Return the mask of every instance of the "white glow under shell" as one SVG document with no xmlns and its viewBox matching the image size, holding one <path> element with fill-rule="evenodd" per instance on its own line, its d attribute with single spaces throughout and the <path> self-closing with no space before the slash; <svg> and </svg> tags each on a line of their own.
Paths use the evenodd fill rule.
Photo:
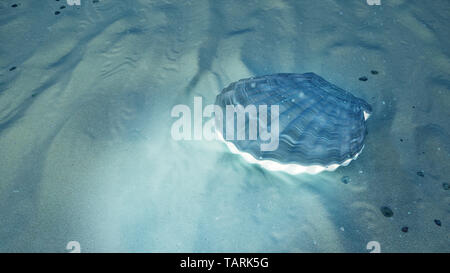
<svg viewBox="0 0 450 273">
<path fill-rule="evenodd" d="M 299 164 L 284 164 L 271 160 L 259 160 L 249 153 L 240 151 L 232 142 L 226 141 L 223 137 L 221 133 L 216 130 L 217 139 L 225 143 L 231 153 L 240 155 L 248 162 L 252 164 L 257 164 L 266 169 L 270 171 L 279 171 L 288 173 L 292 175 L 303 174 L 316 174 L 320 173 L 324 171 L 335 171 L 338 167 L 343 166 L 349 165 L 351 161 L 356 160 L 361 153 L 364 148 L 364 145 L 361 149 L 355 156 L 346 160 L 340 164 L 335 163 L 327 166 L 317 165 L 304 166 Z M 364 111 L 365 121 L 369 118 L 370 114 Z"/>
</svg>

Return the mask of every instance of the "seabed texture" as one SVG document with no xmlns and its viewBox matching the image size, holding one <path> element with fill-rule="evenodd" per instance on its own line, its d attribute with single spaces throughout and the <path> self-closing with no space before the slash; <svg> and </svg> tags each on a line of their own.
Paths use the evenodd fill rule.
<svg viewBox="0 0 450 273">
<path fill-rule="evenodd" d="M 68 241 L 79 241 L 82 252 L 367 252 L 367 242 L 380 242 L 382 252 L 450 252 L 450 93 L 450 2 L 446 0 L 381 0 L 381 6 L 369 6 L 365 0 L 249 0 L 81 1 L 81 6 L 69 6 L 64 0 L 3 0 L 0 6 L 0 252 L 65 252 Z M 373 108 L 364 150 L 349 166 L 316 175 L 293 175 L 268 171 L 233 154 L 220 141 L 174 141 L 169 133 L 174 119 L 169 114 L 175 104 L 192 105 L 194 96 L 202 96 L 205 104 L 213 104 L 219 91 L 231 82 L 257 75 L 313 72 L 368 102 Z"/>
</svg>

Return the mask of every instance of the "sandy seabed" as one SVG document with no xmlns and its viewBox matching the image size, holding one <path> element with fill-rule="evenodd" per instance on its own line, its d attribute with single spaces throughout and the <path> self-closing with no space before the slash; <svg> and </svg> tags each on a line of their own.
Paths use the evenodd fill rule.
<svg viewBox="0 0 450 273">
<path fill-rule="evenodd" d="M 450 2 L 446 0 L 382 0 L 380 6 L 370 6 L 363 0 L 271 0 L 190 0 L 81 1 L 81 6 L 69 6 L 63 1 L 4 0 L 0 5 L 0 252 L 65 252 L 68 241 L 78 241 L 83 252 L 365 252 L 369 241 L 379 241 L 382 252 L 450 252 L 450 193 L 443 183 L 450 183 Z M 264 170 L 229 152 L 222 143 L 215 141 L 174 141 L 170 136 L 172 106 L 179 104 L 192 105 L 194 96 L 202 96 L 205 104 L 213 104 L 219 91 L 231 82 L 248 77 L 280 72 L 314 72 L 370 103 L 374 111 L 368 122 L 368 135 L 363 153 L 347 167 L 317 175 L 291 175 Z M 384 206 L 391 208 L 393 217 L 385 217 L 379 209 Z M 368 81 L 357 80 L 365 75 Z"/>
</svg>

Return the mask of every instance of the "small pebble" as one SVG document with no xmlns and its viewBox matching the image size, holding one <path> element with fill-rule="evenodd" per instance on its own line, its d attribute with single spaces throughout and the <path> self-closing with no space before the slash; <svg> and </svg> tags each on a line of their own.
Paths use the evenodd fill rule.
<svg viewBox="0 0 450 273">
<path fill-rule="evenodd" d="M 424 172 L 422 171 L 418 171 L 417 174 L 418 176 L 423 177 L 424 177 Z"/>
<path fill-rule="evenodd" d="M 14 66 L 10 68 L 9 71 L 12 71 L 16 69 L 16 67 Z"/>
<path fill-rule="evenodd" d="M 450 185 L 447 183 L 443 183 L 442 185 L 444 190 L 449 190 L 450 189 Z"/>
<path fill-rule="evenodd" d="M 393 212 L 389 207 L 385 206 L 384 206 L 380 208 L 381 213 L 386 217 L 392 217 L 394 213 Z"/>
<path fill-rule="evenodd" d="M 402 227 L 401 231 L 405 233 L 407 233 L 409 229 L 406 225 L 405 227 Z"/>
<path fill-rule="evenodd" d="M 91 2 L 96 3 L 100 2 L 98 1 L 100 0 L 94 0 Z"/>
<path fill-rule="evenodd" d="M 61 13 L 59 11 L 54 11 L 56 12 L 53 14 L 58 15 Z"/>
<path fill-rule="evenodd" d="M 341 182 L 345 184 L 348 184 L 351 180 L 352 179 L 348 176 L 344 176 L 341 178 Z"/>
<path fill-rule="evenodd" d="M 403 142 L 403 139 L 400 139 L 400 142 Z"/>
<path fill-rule="evenodd" d="M 364 81 L 364 82 L 368 80 L 369 79 L 365 76 L 359 78 L 360 81 Z"/>
<path fill-rule="evenodd" d="M 60 9 L 65 9 L 67 7 L 63 5 L 63 6 L 60 7 Z"/>
<path fill-rule="evenodd" d="M 17 4 L 13 4 L 12 6 L 11 4 L 11 7 L 15 8 L 19 6 Z"/>
<path fill-rule="evenodd" d="M 375 75 L 379 74 L 379 72 L 375 70 L 373 70 L 372 69 L 371 74 Z"/>
<path fill-rule="evenodd" d="M 436 225 L 441 226 L 442 224 L 440 220 L 436 219 L 434 221 Z"/>
</svg>

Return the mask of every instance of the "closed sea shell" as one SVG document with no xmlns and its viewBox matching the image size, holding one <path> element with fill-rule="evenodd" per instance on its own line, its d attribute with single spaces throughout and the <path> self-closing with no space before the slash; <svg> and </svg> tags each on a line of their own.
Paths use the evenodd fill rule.
<svg viewBox="0 0 450 273">
<path fill-rule="evenodd" d="M 365 101 L 330 83 L 314 73 L 296 74 L 283 73 L 245 79 L 232 83 L 218 94 L 216 98 L 216 105 L 220 106 L 225 114 L 226 105 L 258 106 L 265 105 L 269 108 L 274 105 L 279 105 L 279 144 L 276 150 L 270 151 L 261 150 L 261 139 L 251 140 L 247 139 L 243 140 L 226 139 L 225 142 L 232 152 L 240 154 L 249 162 L 258 164 L 270 170 L 278 170 L 287 172 L 292 174 L 307 173 L 315 174 L 325 170 L 332 171 L 343 165 L 347 165 L 359 155 L 364 146 L 364 141 L 367 134 L 366 120 L 372 111 L 371 106 Z M 223 132 L 220 136 L 222 140 L 226 132 L 225 119 L 216 119 L 216 123 L 223 124 Z M 270 109 L 267 128 L 271 127 Z M 249 125 L 249 118 L 247 114 L 245 125 Z"/>
</svg>

